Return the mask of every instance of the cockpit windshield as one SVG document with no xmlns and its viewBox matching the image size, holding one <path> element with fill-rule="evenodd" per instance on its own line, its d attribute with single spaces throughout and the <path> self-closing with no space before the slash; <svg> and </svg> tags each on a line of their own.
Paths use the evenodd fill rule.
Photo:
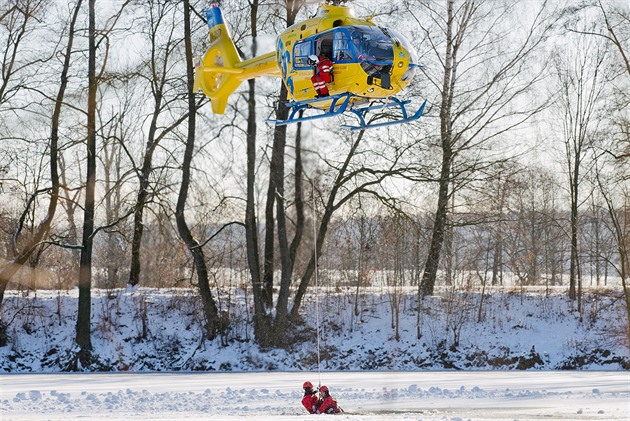
<svg viewBox="0 0 630 421">
<path fill-rule="evenodd" d="M 355 26 L 350 28 L 349 27 L 351 39 L 356 55 L 359 60 L 366 60 L 385 61 L 389 62 L 393 61 L 393 40 L 387 35 L 377 26 Z"/>
<path fill-rule="evenodd" d="M 392 29 L 387 29 L 387 31 L 393 38 L 401 43 L 405 49 L 409 52 L 410 56 L 410 62 L 414 64 L 418 61 L 416 52 L 408 40 L 402 35 L 398 32 Z"/>
</svg>

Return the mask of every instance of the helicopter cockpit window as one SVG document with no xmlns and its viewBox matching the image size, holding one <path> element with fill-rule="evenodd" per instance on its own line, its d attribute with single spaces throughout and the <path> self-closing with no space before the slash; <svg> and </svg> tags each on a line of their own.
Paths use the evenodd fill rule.
<svg viewBox="0 0 630 421">
<path fill-rule="evenodd" d="M 309 39 L 308 41 L 298 42 L 295 45 L 293 51 L 293 67 L 297 68 L 312 67 L 307 63 L 308 56 L 312 54 L 312 43 Z"/>
<path fill-rule="evenodd" d="M 350 48 L 349 34 L 344 30 L 339 29 L 334 32 L 333 41 L 333 61 L 337 63 L 342 62 L 348 62 L 353 61 L 354 56 L 353 55 L 351 46 Z"/>
<path fill-rule="evenodd" d="M 367 60 L 383 62 L 389 62 L 393 61 L 393 41 L 379 27 L 373 26 L 355 26 L 350 29 L 351 35 L 351 39 L 356 55 L 359 60 Z"/>
</svg>

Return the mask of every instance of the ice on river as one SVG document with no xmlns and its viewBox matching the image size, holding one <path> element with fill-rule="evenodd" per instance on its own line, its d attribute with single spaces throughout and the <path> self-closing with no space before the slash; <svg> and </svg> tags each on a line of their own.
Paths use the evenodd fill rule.
<svg viewBox="0 0 630 421">
<path fill-rule="evenodd" d="M 70 420 L 79 419 L 102 420 L 238 420 L 251 417 L 259 421 L 274 420 L 307 420 L 330 415 L 308 415 L 299 404 L 302 396 L 301 385 L 304 381 L 326 384 L 345 411 L 343 415 L 335 416 L 335 420 L 447 420 L 451 421 L 520 420 L 630 420 L 630 372 L 544 372 L 540 371 L 516 372 L 452 372 L 428 371 L 424 372 L 363 372 L 281 373 L 275 372 L 237 373 L 41 374 L 18 374 L 0 375 L 0 420 Z"/>
</svg>

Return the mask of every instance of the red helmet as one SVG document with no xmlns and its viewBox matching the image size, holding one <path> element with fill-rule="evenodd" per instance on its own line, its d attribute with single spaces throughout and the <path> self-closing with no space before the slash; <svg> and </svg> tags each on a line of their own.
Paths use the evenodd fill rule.
<svg viewBox="0 0 630 421">
<path fill-rule="evenodd" d="M 329 392 L 329 390 L 327 386 L 321 386 L 319 389 L 319 391 L 323 393 L 328 392 Z"/>
<path fill-rule="evenodd" d="M 307 381 L 303 383 L 303 389 L 309 389 L 313 388 L 313 384 L 311 382 Z"/>
</svg>

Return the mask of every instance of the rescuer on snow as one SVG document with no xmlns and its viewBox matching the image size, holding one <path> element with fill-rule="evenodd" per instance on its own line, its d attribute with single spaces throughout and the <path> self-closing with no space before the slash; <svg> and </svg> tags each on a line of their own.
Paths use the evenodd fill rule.
<svg viewBox="0 0 630 421">
<path fill-rule="evenodd" d="M 327 386 L 321 386 L 319 389 L 320 403 L 316 413 L 325 414 L 334 414 L 342 412 L 342 410 L 337 404 L 336 400 L 330 395 L 329 390 Z"/>
<path fill-rule="evenodd" d="M 313 414 L 317 413 L 319 405 L 319 399 L 317 396 L 317 390 L 315 390 L 312 383 L 307 380 L 303 385 L 304 392 L 304 396 L 301 401 L 303 405 L 309 413 Z"/>
</svg>

